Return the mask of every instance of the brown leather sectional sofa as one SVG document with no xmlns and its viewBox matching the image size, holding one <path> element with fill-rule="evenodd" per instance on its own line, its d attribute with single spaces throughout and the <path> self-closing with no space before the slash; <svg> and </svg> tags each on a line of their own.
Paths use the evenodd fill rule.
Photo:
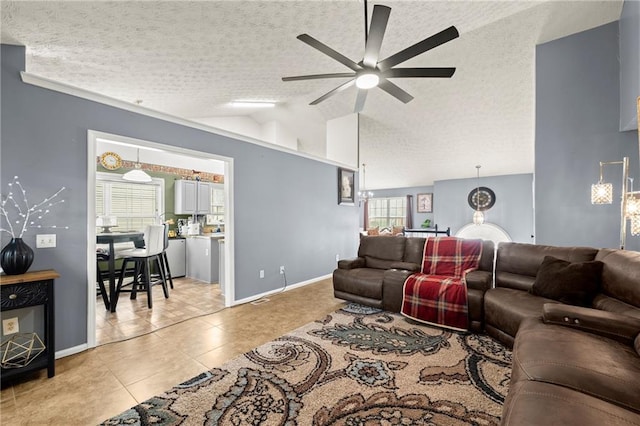
<svg viewBox="0 0 640 426">
<path fill-rule="evenodd" d="M 503 409 L 502 425 L 587 425 L 640 424 L 640 252 L 582 247 L 560 247 L 515 243 L 500 243 L 495 252 L 495 268 L 493 268 L 493 244 L 485 242 L 480 270 L 468 274 L 469 300 L 469 313 L 473 331 L 484 331 L 513 349 L 513 366 L 510 390 Z M 418 270 L 425 239 L 396 237 L 362 237 L 358 260 L 341 261 L 334 273 L 334 294 L 338 297 L 396 312 L 400 310 L 402 284 L 411 271 Z M 533 288 L 546 256 L 577 264 L 595 261 L 602 262 L 597 291 L 589 296 L 587 307 L 570 305 L 551 298 L 536 295 Z"/>
<path fill-rule="evenodd" d="M 408 276 L 420 270 L 426 238 L 416 238 L 400 236 L 361 236 L 358 258 L 338 261 L 338 267 L 333 274 L 334 293 L 335 297 L 394 312 L 401 312 L 403 284 Z M 467 274 L 469 321 L 471 330 L 478 332 L 482 331 L 484 294 L 492 285 L 492 276 L 494 252 L 494 244 L 490 241 L 484 241 L 482 253 L 478 270 Z"/>
</svg>

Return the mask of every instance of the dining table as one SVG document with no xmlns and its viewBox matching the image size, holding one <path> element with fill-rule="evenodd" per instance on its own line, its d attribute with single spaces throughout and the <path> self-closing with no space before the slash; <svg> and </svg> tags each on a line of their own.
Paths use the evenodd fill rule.
<svg viewBox="0 0 640 426">
<path fill-rule="evenodd" d="M 115 262 L 116 256 L 114 245 L 117 243 L 133 242 L 137 246 L 144 241 L 144 232 L 135 231 L 133 232 L 118 232 L 100 233 L 96 234 L 96 243 L 101 244 L 108 245 L 109 290 L 108 301 L 108 309 L 111 312 L 115 312 L 118 298 L 116 290 Z"/>
</svg>

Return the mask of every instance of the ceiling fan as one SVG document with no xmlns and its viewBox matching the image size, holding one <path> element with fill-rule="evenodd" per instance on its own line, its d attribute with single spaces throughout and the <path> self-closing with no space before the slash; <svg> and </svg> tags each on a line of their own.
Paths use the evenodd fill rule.
<svg viewBox="0 0 640 426">
<path fill-rule="evenodd" d="M 292 81 L 331 78 L 352 78 L 310 103 L 310 105 L 315 105 L 355 84 L 358 89 L 354 112 L 361 112 L 364 106 L 368 90 L 377 86 L 404 103 L 407 103 L 413 99 L 411 95 L 393 83 L 388 79 L 399 78 L 451 78 L 457 68 L 452 67 L 442 68 L 395 68 L 393 67 L 427 51 L 457 38 L 459 34 L 454 25 L 382 60 L 378 59 L 391 8 L 383 5 L 374 5 L 370 29 L 368 25 L 367 0 L 365 0 L 364 8 L 365 22 L 365 52 L 362 61 L 357 63 L 307 34 L 298 35 L 298 39 L 351 69 L 353 72 L 319 74 L 287 77 L 283 77 L 282 81 Z"/>
</svg>

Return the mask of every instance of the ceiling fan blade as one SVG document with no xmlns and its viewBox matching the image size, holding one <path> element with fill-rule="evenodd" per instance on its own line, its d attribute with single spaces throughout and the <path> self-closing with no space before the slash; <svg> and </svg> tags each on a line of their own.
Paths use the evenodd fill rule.
<svg viewBox="0 0 640 426">
<path fill-rule="evenodd" d="M 358 92 L 355 105 L 354 112 L 355 113 L 359 113 L 363 110 L 366 99 L 368 92 L 368 90 L 364 89 L 359 89 Z"/>
<path fill-rule="evenodd" d="M 452 77 L 456 70 L 455 66 L 448 68 L 395 68 L 389 69 L 381 73 L 382 76 L 386 78 L 412 78 L 421 77 L 444 78 L 448 78 Z"/>
<path fill-rule="evenodd" d="M 381 5 L 375 5 L 372 16 L 368 37 L 366 43 L 363 64 L 369 68 L 375 68 L 378 60 L 382 42 L 391 10 L 389 7 Z"/>
<path fill-rule="evenodd" d="M 444 30 L 417 43 L 383 60 L 378 63 L 378 68 L 384 71 L 396 65 L 441 45 L 458 37 L 459 33 L 455 27 L 452 26 Z"/>
<path fill-rule="evenodd" d="M 385 79 L 381 79 L 378 85 L 380 88 L 396 98 L 405 104 L 411 101 L 413 97 L 405 91 L 393 83 Z"/>
<path fill-rule="evenodd" d="M 300 34 L 297 38 L 303 42 L 318 50 L 323 53 L 351 69 L 355 71 L 358 71 L 362 69 L 359 65 L 350 59 L 331 48 L 330 47 L 307 34 Z"/>
<path fill-rule="evenodd" d="M 355 79 L 353 79 L 346 82 L 327 93 L 319 98 L 311 102 L 310 105 L 315 105 L 340 92 L 346 89 L 355 83 Z"/>
<path fill-rule="evenodd" d="M 291 81 L 308 80 L 317 79 L 334 78 L 338 78 L 355 77 L 356 73 L 332 73 L 328 74 L 322 74 L 308 75 L 288 77 L 283 77 L 282 80 L 285 81 Z"/>
</svg>

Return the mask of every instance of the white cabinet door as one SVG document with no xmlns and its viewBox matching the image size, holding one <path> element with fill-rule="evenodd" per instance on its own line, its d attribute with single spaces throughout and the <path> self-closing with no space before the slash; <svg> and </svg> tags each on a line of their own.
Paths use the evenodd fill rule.
<svg viewBox="0 0 640 426">
<path fill-rule="evenodd" d="M 168 247 L 166 250 L 167 257 L 172 277 L 176 278 L 179 277 L 184 277 L 186 274 L 186 241 L 183 239 L 170 239 Z"/>
<path fill-rule="evenodd" d="M 210 282 L 211 272 L 210 239 L 206 238 L 186 238 L 186 258 L 187 262 L 186 267 L 186 271 L 187 277 L 206 282 Z"/>
<path fill-rule="evenodd" d="M 177 180 L 175 183 L 175 214 L 192 214 L 196 211 L 198 183 L 197 181 Z"/>
<path fill-rule="evenodd" d="M 210 183 L 206 182 L 183 180 L 175 180 L 175 204 L 174 206 L 175 214 L 209 214 L 211 209 L 211 192 Z"/>
<path fill-rule="evenodd" d="M 210 184 L 207 182 L 198 182 L 197 199 L 197 209 L 196 214 L 209 214 L 211 209 L 211 193 Z"/>
</svg>

